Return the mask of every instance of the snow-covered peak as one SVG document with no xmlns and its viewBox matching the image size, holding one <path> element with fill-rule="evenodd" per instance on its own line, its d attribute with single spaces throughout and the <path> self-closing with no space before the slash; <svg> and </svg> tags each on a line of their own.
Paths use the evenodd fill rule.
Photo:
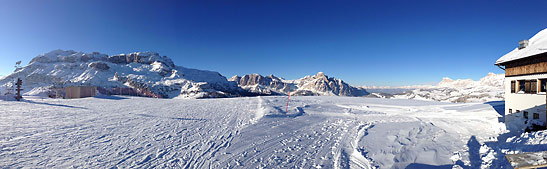
<svg viewBox="0 0 547 169">
<path fill-rule="evenodd" d="M 440 83 L 439 84 L 439 85 L 449 83 L 451 83 L 455 81 L 448 77 L 443 77 Z"/>
<path fill-rule="evenodd" d="M 511 61 L 543 53 L 547 52 L 547 29 L 544 29 L 529 39 L 527 47 L 520 49 L 518 47 L 514 49 L 497 60 L 495 64 L 500 64 Z"/>
<path fill-rule="evenodd" d="M 482 86 L 488 86 L 504 88 L 503 87 L 504 84 L 503 84 L 505 76 L 504 74 L 496 74 L 491 72 L 486 76 L 484 77 L 479 80 L 479 84 Z"/>
<path fill-rule="evenodd" d="M 447 77 L 443 78 L 443 80 L 435 87 L 455 88 L 460 89 L 478 87 L 499 87 L 503 86 L 503 84 L 504 74 L 496 74 L 491 72 L 486 75 L 486 76 L 482 78 L 478 81 L 474 81 L 471 79 L 461 79 L 453 80 Z"/>
<path fill-rule="evenodd" d="M 25 95 L 46 95 L 51 92 L 53 84 L 61 83 L 67 86 L 74 86 L 85 85 L 98 87 L 107 94 L 111 90 L 125 88 L 134 95 L 137 94 L 147 96 L 157 96 L 170 98 L 182 96 L 183 97 L 225 97 L 237 95 L 238 89 L 235 83 L 227 81 L 225 77 L 216 72 L 185 68 L 180 66 L 176 66 L 171 59 L 165 56 L 161 56 L 155 52 L 136 52 L 109 56 L 98 52 L 87 53 L 70 50 L 56 50 L 39 55 L 33 59 L 29 64 L 9 75 L 9 79 L 4 78 L 0 80 L 0 93 L 2 86 L 11 85 L 10 79 L 19 78 L 23 79 Z"/>
<path fill-rule="evenodd" d="M 77 55 L 81 55 L 83 53 L 78 53 L 72 50 L 63 50 L 59 49 L 57 50 L 53 50 L 53 51 L 42 54 L 39 55 L 31 60 L 30 64 L 34 63 L 35 62 L 49 63 L 62 61 L 67 58 L 73 56 Z"/>
<path fill-rule="evenodd" d="M 445 77 L 438 85 L 438 87 L 458 88 L 464 88 L 472 86 L 475 82 L 471 79 L 461 79 L 453 80 L 449 78 Z"/>
<path fill-rule="evenodd" d="M 503 88 L 504 74 L 487 73 L 489 74 L 477 81 L 473 81 L 472 79 L 459 79 L 455 80 L 445 77 L 435 86 L 431 86 L 424 88 L 418 88 L 400 95 L 395 95 L 395 98 L 401 98 L 439 101 L 460 102 L 481 102 L 497 100 L 502 100 L 504 92 Z"/>
<path fill-rule="evenodd" d="M 62 50 L 58 49 L 47 53 L 41 54 L 32 59 L 29 64 L 38 63 L 48 63 L 63 62 L 72 63 L 81 62 L 96 61 L 107 60 L 108 55 L 97 52 L 86 53 L 82 52 L 78 52 L 71 50 Z"/>
<path fill-rule="evenodd" d="M 265 77 L 267 77 L 275 81 L 282 81 L 285 79 L 276 76 L 272 74 L 269 75 Z"/>
</svg>

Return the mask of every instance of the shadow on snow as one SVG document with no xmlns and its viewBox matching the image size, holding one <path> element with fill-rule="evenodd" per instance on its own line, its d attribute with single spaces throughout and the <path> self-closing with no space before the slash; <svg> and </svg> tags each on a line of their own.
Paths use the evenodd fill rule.
<svg viewBox="0 0 547 169">
<path fill-rule="evenodd" d="M 164 118 L 173 120 L 177 120 L 194 121 L 207 121 L 207 119 L 197 118 L 193 118 L 177 117 L 165 117 L 152 115 L 146 114 L 136 114 L 143 117 L 158 118 Z"/>
<path fill-rule="evenodd" d="M 87 108 L 83 107 L 74 106 L 59 104 L 49 103 L 41 102 L 37 102 L 30 100 L 25 100 L 25 102 L 33 104 L 39 104 L 51 106 L 56 106 L 70 108 L 84 109 L 88 109 Z"/>
<path fill-rule="evenodd" d="M 111 95 L 102 95 L 98 96 L 93 97 L 95 98 L 103 99 L 116 100 L 120 100 L 129 99 L 127 98 L 122 97 Z"/>
</svg>

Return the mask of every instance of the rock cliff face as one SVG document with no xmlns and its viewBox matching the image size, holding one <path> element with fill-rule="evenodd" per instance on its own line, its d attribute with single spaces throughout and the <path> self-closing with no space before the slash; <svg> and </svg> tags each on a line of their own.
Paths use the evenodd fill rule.
<svg viewBox="0 0 547 169">
<path fill-rule="evenodd" d="M 227 81 L 233 81 L 237 83 L 242 89 L 246 90 L 251 93 L 254 93 L 260 95 L 282 95 L 288 93 L 291 86 L 294 86 L 294 84 L 284 82 L 283 79 L 276 77 L 272 75 L 266 76 L 262 76 L 258 74 L 252 74 L 248 75 L 241 76 L 234 76 Z"/>
<path fill-rule="evenodd" d="M 101 61 L 119 64 L 139 63 L 142 64 L 151 64 L 155 62 L 159 62 L 171 67 L 175 67 L 173 61 L 169 58 L 165 56 L 159 56 L 159 54 L 154 52 L 136 52 L 128 54 L 122 54 L 109 56 L 98 52 L 85 53 L 81 52 L 76 52 L 72 50 L 56 50 L 40 55 L 32 59 L 29 64 L 37 62 L 44 63 L 58 63 L 62 62 L 71 63 L 82 62 Z"/>
<path fill-rule="evenodd" d="M 242 88 L 252 93 L 263 95 L 287 95 L 290 91 L 292 95 L 301 95 L 305 96 L 314 95 L 341 96 L 362 96 L 370 94 L 366 90 L 354 87 L 349 85 L 340 79 L 330 78 L 320 71 L 317 75 L 309 76 L 296 80 L 285 80 L 272 75 L 267 76 L 263 76 L 256 74 L 245 75 L 241 77 L 239 76 L 235 76 L 229 79 L 229 81 L 234 81 Z"/>
<path fill-rule="evenodd" d="M 362 89 L 351 86 L 340 79 L 330 78 L 323 73 L 324 72 L 320 72 L 313 76 L 307 76 L 299 80 L 298 86 L 300 90 L 304 90 L 309 91 L 316 93 L 320 95 L 327 95 L 348 96 L 362 96 L 370 94 L 364 89 Z"/>
</svg>

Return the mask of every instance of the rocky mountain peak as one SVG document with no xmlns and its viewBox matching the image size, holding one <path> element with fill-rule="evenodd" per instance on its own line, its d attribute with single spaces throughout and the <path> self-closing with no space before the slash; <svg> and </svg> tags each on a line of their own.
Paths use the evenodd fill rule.
<svg viewBox="0 0 547 169">
<path fill-rule="evenodd" d="M 352 96 L 362 96 L 368 94 L 364 89 L 354 87 L 349 85 L 341 80 L 327 77 L 322 71 L 313 76 L 309 76 L 296 80 L 284 80 L 273 75 L 263 76 L 256 74 L 245 75 L 241 77 L 237 76 L 230 78 L 230 81 L 236 81 L 240 87 L 249 91 L 250 92 L 260 94 L 287 94 L 290 90 L 292 95 L 329 95 Z"/>
<path fill-rule="evenodd" d="M 317 79 L 323 80 L 326 81 L 328 80 L 328 76 L 326 76 L 324 72 L 318 72 L 315 77 Z"/>
</svg>

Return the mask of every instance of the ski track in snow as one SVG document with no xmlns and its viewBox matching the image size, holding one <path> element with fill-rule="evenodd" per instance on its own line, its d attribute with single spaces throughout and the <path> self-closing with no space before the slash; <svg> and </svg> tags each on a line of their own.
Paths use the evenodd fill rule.
<svg viewBox="0 0 547 169">
<path fill-rule="evenodd" d="M 91 168 L 257 168 L 403 168 L 410 164 L 443 165 L 455 163 L 447 158 L 463 149 L 470 136 L 476 135 L 479 140 L 499 134 L 497 118 L 497 114 L 488 104 L 455 104 L 409 100 L 338 97 L 291 97 L 289 111 L 285 112 L 286 97 L 261 97 L 193 100 L 189 99 L 158 99 L 129 97 L 116 99 L 91 98 L 67 100 L 38 99 L 21 102 L 0 102 L 0 166 L 10 168 L 26 167 L 55 168 L 70 168 L 74 167 Z"/>
</svg>

